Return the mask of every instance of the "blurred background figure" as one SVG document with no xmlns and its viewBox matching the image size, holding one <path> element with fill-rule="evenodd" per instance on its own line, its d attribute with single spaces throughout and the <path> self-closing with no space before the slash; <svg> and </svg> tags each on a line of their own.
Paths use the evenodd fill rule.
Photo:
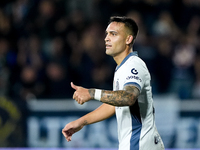
<svg viewBox="0 0 200 150">
<path fill-rule="evenodd" d="M 181 99 L 187 99 L 191 98 L 191 93 L 192 85 L 194 81 L 194 71 L 193 69 L 194 65 L 194 61 L 196 52 L 195 47 L 190 41 L 189 37 L 187 35 L 183 35 L 181 39 L 180 37 L 180 41 L 177 45 L 174 50 L 173 61 L 173 63 L 175 67 L 173 78 L 174 80 L 172 87 L 173 88 L 172 91 L 177 91 Z"/>
<path fill-rule="evenodd" d="M 195 76 L 194 87 L 192 89 L 192 98 L 199 99 L 200 99 L 200 52 L 198 49 L 198 52 L 195 58 L 195 62 L 194 66 Z"/>
<path fill-rule="evenodd" d="M 71 98 L 71 94 L 72 90 L 70 87 L 70 81 L 71 81 L 69 77 L 69 73 L 63 65 L 59 63 L 52 61 L 53 62 L 49 62 L 46 67 L 46 77 L 45 81 L 46 87 L 45 94 L 43 98 L 52 99 L 56 99 Z"/>
<path fill-rule="evenodd" d="M 32 99 L 39 98 L 41 94 L 42 94 L 44 90 L 44 86 L 43 84 L 39 82 L 36 70 L 33 67 L 29 66 L 24 66 L 21 71 L 20 75 L 20 79 L 15 83 L 14 88 L 14 94 L 17 99 L 17 97 L 22 100 L 27 100 Z"/>
<path fill-rule="evenodd" d="M 0 95 L 3 96 L 8 94 L 9 88 L 9 78 L 10 76 L 9 63 L 13 63 L 8 61 L 11 61 L 7 59 L 9 56 L 9 44 L 7 40 L 5 39 L 0 39 Z"/>
</svg>

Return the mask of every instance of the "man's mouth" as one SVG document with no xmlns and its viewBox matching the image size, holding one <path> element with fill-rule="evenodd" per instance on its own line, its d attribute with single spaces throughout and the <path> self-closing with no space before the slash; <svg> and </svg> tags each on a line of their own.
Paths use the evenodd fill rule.
<svg viewBox="0 0 200 150">
<path fill-rule="evenodd" d="M 112 45 L 106 44 L 106 48 L 108 48 L 112 47 Z"/>
</svg>

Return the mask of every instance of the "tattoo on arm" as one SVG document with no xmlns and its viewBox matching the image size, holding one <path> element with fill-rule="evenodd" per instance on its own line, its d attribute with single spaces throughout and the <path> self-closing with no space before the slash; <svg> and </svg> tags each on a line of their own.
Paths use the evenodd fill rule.
<svg viewBox="0 0 200 150">
<path fill-rule="evenodd" d="M 140 93 L 137 87 L 136 87 L 132 85 L 128 85 L 124 87 L 124 90 L 114 91 L 109 91 L 103 90 L 102 92 L 101 101 L 108 104 L 115 106 L 130 106 L 134 104 Z"/>
<path fill-rule="evenodd" d="M 87 125 L 88 123 L 87 119 L 86 121 L 85 119 L 83 125 Z"/>
<path fill-rule="evenodd" d="M 93 98 L 94 100 L 95 90 L 95 89 L 90 89 L 88 90 L 92 100 Z"/>
</svg>

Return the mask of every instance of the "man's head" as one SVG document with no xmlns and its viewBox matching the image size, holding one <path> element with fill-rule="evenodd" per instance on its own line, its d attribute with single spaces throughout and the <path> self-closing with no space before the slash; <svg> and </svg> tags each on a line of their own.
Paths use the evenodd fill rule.
<svg viewBox="0 0 200 150">
<path fill-rule="evenodd" d="M 133 38 L 132 45 L 134 41 L 135 40 L 138 33 L 138 27 L 136 23 L 133 19 L 123 16 L 112 16 L 114 17 L 110 17 L 109 24 L 113 22 L 123 23 L 126 29 L 127 29 L 127 33 L 133 36 Z"/>
<path fill-rule="evenodd" d="M 138 32 L 138 27 L 134 20 L 131 19 L 126 17 L 120 17 L 116 16 L 118 17 L 111 17 L 109 23 L 109 24 L 106 30 L 105 45 L 106 43 L 106 54 L 110 55 L 116 58 L 122 57 L 123 58 L 129 53 L 131 49 Z"/>
</svg>

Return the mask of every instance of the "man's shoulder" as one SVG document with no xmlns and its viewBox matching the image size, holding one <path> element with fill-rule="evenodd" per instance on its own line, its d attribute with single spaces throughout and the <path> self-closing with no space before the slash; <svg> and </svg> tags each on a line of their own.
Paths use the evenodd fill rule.
<svg viewBox="0 0 200 150">
<path fill-rule="evenodd" d="M 140 57 L 136 56 L 132 56 L 128 59 L 127 64 L 131 64 L 134 65 L 132 64 L 142 65 L 146 65 L 146 64 Z"/>
</svg>

